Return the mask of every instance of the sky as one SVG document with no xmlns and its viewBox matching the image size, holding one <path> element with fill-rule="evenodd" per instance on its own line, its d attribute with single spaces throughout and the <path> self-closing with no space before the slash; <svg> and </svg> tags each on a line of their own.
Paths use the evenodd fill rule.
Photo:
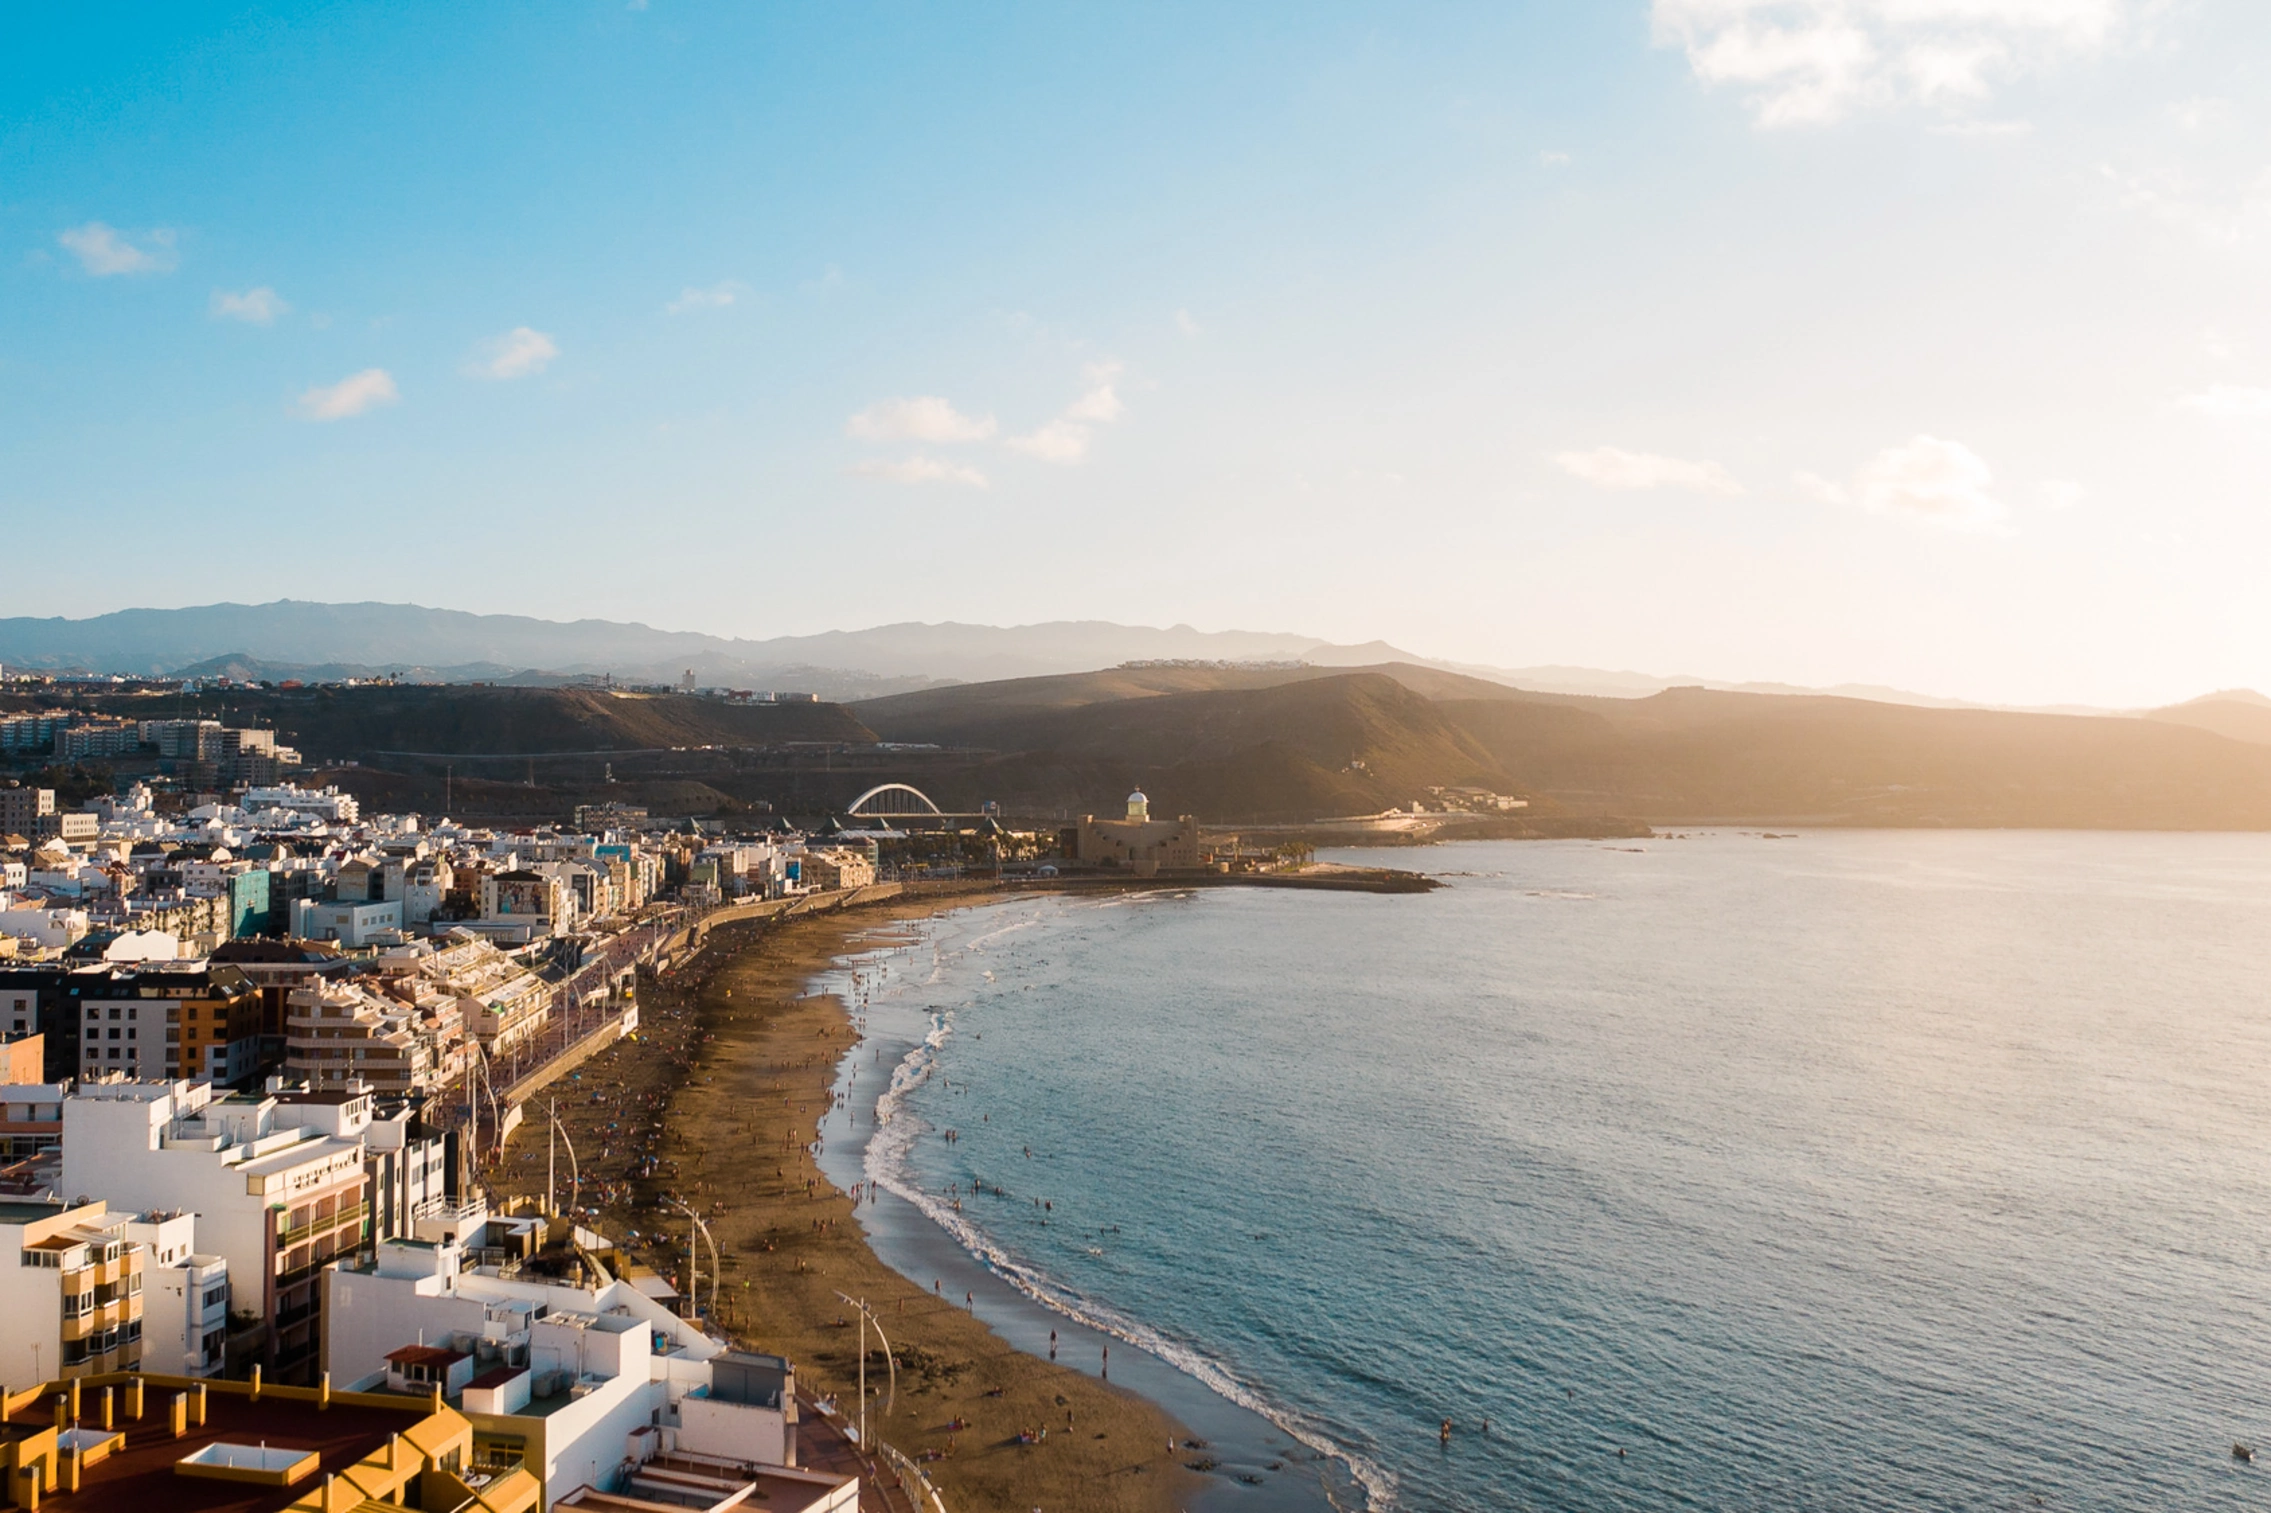
<svg viewBox="0 0 2271 1513">
<path fill-rule="evenodd" d="M 47 7 L 11 16 L 0 95 L 0 616 L 275 599 L 381 600 L 759 637 L 918 619 L 1013 624 L 1072 618 L 1296 632 L 1496 666 L 1560 664 L 1822 685 L 1861 681 L 1997 702 L 2143 706 L 2271 680 L 2271 10 L 2259 0 L 1562 0 L 1558 3 L 989 5 L 554 0 L 520 5 Z"/>
</svg>

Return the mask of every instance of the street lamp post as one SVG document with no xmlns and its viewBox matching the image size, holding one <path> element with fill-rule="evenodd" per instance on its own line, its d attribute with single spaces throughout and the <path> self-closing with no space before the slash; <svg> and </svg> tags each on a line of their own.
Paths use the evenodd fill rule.
<svg viewBox="0 0 2271 1513">
<path fill-rule="evenodd" d="M 571 1162 L 571 1210 L 580 1207 L 580 1165 L 572 1141 L 556 1113 L 556 1098 L 549 1103 L 549 1117 L 552 1136 L 552 1149 L 548 1156 L 547 1204 L 553 1217 L 558 1217 L 556 1201 L 556 1152 L 559 1144 L 565 1141 Z"/>
<path fill-rule="evenodd" d="M 896 1365 L 895 1356 L 879 1321 L 864 1301 L 837 1291 L 836 1296 L 857 1309 L 861 1316 L 861 1333 L 858 1382 L 860 1401 L 859 1440 L 862 1456 L 870 1454 L 870 1443 L 867 1432 L 866 1351 L 866 1330 L 872 1323 L 885 1351 L 890 1383 L 884 1411 L 887 1416 L 895 1405 L 896 1379 Z"/>
<path fill-rule="evenodd" d="M 664 1199 L 687 1214 L 691 1224 L 689 1235 L 689 1301 L 699 1313 L 698 1278 L 698 1256 L 694 1242 L 696 1229 L 709 1245 L 713 1259 L 712 1316 L 716 1317 L 718 1305 L 718 1283 L 722 1268 L 718 1250 L 706 1224 L 691 1206 L 677 1199 Z"/>
</svg>

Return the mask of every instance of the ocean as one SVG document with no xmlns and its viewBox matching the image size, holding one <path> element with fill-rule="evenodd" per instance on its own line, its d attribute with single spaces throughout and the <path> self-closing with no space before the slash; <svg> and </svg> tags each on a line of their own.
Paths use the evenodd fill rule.
<svg viewBox="0 0 2271 1513">
<path fill-rule="evenodd" d="M 2271 974 L 2271 836 L 2092 833 L 1704 832 L 1644 841 L 1481 843 L 1341 858 L 1435 871 L 1449 886 L 1422 897 L 1216 889 L 1023 898 L 962 911 L 852 965 L 870 1044 L 846 1060 L 838 1174 L 879 1180 L 933 1247 L 871 1206 L 884 1255 L 913 1275 L 946 1249 L 992 1276 L 981 1310 L 1036 1351 L 1044 1320 L 1082 1318 L 1116 1339 L 1115 1380 L 1166 1377 L 1226 1405 L 1207 1506 L 1594 1509 L 2243 1508 L 2271 1499 Z"/>
</svg>

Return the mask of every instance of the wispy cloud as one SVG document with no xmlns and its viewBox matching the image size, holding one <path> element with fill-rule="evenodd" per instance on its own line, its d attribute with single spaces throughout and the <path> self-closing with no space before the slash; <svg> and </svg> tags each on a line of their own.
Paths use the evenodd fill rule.
<svg viewBox="0 0 2271 1513">
<path fill-rule="evenodd" d="M 1746 490 L 1725 468 L 1715 462 L 1686 460 L 1601 446 L 1587 451 L 1567 451 L 1555 454 L 1553 460 L 1565 472 L 1596 487 L 1614 490 L 1676 489 L 1722 496 L 1738 496 Z"/>
<path fill-rule="evenodd" d="M 854 464 L 846 470 L 853 475 L 875 478 L 907 485 L 946 483 L 979 488 L 987 488 L 987 479 L 976 468 L 957 462 L 919 455 L 899 460 L 870 459 Z"/>
<path fill-rule="evenodd" d="M 2186 132 L 2199 132 L 2224 125 L 2233 118 L 2232 101 L 2218 97 L 2195 97 L 2171 103 L 2167 108 L 2171 121 Z"/>
<path fill-rule="evenodd" d="M 726 280 L 707 287 L 686 286 L 679 297 L 667 303 L 664 308 L 667 314 L 676 315 L 697 311 L 722 308 L 734 305 L 740 297 L 748 292 L 747 286 L 735 280 Z"/>
<path fill-rule="evenodd" d="M 210 312 L 214 318 L 235 320 L 263 326 L 270 325 L 278 315 L 286 313 L 292 308 L 271 287 L 261 286 L 239 293 L 216 289 L 211 295 Z"/>
<path fill-rule="evenodd" d="M 1564 151 L 1547 149 L 1539 151 L 1538 160 L 1541 166 L 1549 168 L 1567 167 L 1572 161 L 1570 154 Z"/>
<path fill-rule="evenodd" d="M 356 416 L 376 407 L 395 403 L 399 396 L 395 382 L 385 370 L 371 367 L 332 385 L 311 388 L 300 396 L 299 407 L 307 418 L 320 421 L 334 421 Z"/>
<path fill-rule="evenodd" d="M 1682 48 L 1698 80 L 1745 90 L 1759 125 L 1777 127 L 1829 122 L 1861 109 L 1917 102 L 1960 106 L 1986 99 L 1996 80 L 2040 71 L 2065 60 L 2093 55 L 2113 46 L 2130 27 L 2148 0 L 1654 0 L 1652 22 L 1658 44 Z"/>
<path fill-rule="evenodd" d="M 854 439 L 873 441 L 911 440 L 934 443 L 961 443 L 983 440 L 995 434 L 996 423 L 992 415 L 977 417 L 961 414 L 948 400 L 938 395 L 887 398 L 847 418 L 844 434 Z"/>
<path fill-rule="evenodd" d="M 1007 446 L 1043 460 L 1068 465 L 1085 460 L 1095 427 L 1112 423 L 1122 416 L 1126 407 L 1116 392 L 1116 381 L 1124 366 L 1117 361 L 1107 360 L 1090 364 L 1084 369 L 1085 389 L 1060 415 L 1028 433 L 1006 439 Z"/>
<path fill-rule="evenodd" d="M 1886 449 L 1860 466 L 1847 484 L 1841 484 L 1807 473 L 1797 475 L 1799 485 L 1818 499 L 1945 530 L 1989 534 L 2008 534 L 2008 510 L 1992 491 L 1993 475 L 1985 461 L 1963 444 L 1920 434 L 1904 444 Z"/>
<path fill-rule="evenodd" d="M 559 354 L 559 349 L 552 336 L 521 325 L 482 344 L 469 361 L 466 371 L 473 376 L 494 380 L 511 380 L 542 373 Z"/>
<path fill-rule="evenodd" d="M 1006 444 L 1016 450 L 1043 460 L 1068 465 L 1084 461 L 1091 439 L 1091 428 L 1069 420 L 1057 419 L 1046 423 L 1034 431 L 1006 439 Z"/>
<path fill-rule="evenodd" d="M 2198 393 L 2186 396 L 2177 402 L 2184 408 L 2217 418 L 2254 418 L 2271 416 L 2271 388 L 2220 384 Z"/>
<path fill-rule="evenodd" d="M 2072 480 L 2052 479 L 2039 482 L 2036 488 L 2038 498 L 2043 508 L 2055 511 L 2069 510 L 2080 504 L 2086 496 L 2086 491 L 2080 483 Z"/>
<path fill-rule="evenodd" d="M 2205 184 L 2188 172 L 2166 169 L 2135 170 L 2103 163 L 2097 171 L 2123 209 L 2143 214 L 2213 245 L 2233 245 L 2257 239 L 2271 224 L 2271 170 L 2254 170 L 2243 176 Z"/>
<path fill-rule="evenodd" d="M 177 265 L 174 231 L 161 228 L 144 233 L 143 245 L 136 245 L 129 237 L 101 221 L 93 221 L 58 233 L 57 241 L 77 258 L 86 273 L 98 277 L 169 272 Z"/>
<path fill-rule="evenodd" d="M 1187 309 L 1178 309 L 1175 313 L 1175 322 L 1178 330 L 1185 338 L 1195 338 L 1202 334 L 1204 328 Z"/>
</svg>

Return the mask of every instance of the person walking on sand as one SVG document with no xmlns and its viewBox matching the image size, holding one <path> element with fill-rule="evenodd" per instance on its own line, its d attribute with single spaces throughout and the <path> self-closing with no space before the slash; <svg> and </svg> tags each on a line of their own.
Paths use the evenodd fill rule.
<svg viewBox="0 0 2271 1513">
<path fill-rule="evenodd" d="M 1049 1338 L 1049 1357 L 1053 1362 L 1056 1358 L 1058 1345 L 1058 1332 L 1052 1328 Z"/>
</svg>

